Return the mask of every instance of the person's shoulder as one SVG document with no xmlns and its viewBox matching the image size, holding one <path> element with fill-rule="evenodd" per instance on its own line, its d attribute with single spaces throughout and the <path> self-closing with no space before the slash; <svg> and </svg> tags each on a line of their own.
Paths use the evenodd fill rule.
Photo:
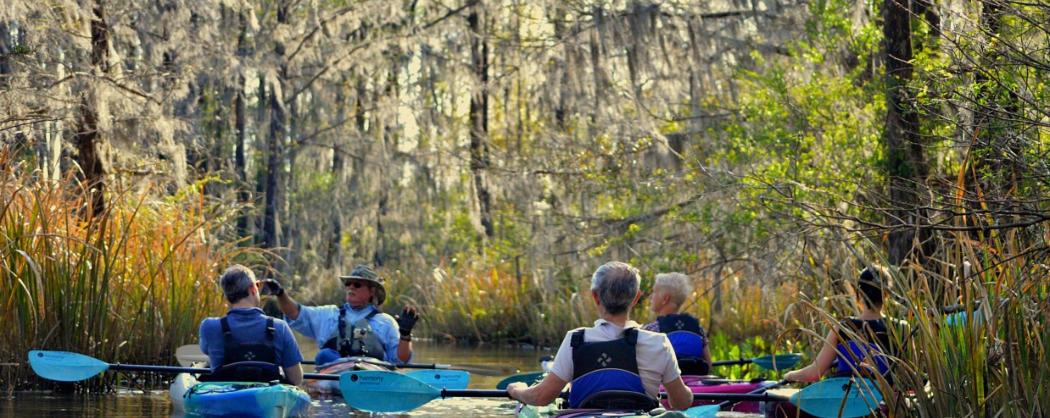
<svg viewBox="0 0 1050 418">
<path fill-rule="evenodd" d="M 394 323 L 396 322 L 392 315 L 380 311 L 380 312 L 375 315 L 372 319 L 377 321 L 389 323 Z"/>
<path fill-rule="evenodd" d="M 667 335 L 661 332 L 644 329 L 638 329 L 638 340 L 641 341 L 644 339 L 647 340 L 667 340 Z"/>
</svg>

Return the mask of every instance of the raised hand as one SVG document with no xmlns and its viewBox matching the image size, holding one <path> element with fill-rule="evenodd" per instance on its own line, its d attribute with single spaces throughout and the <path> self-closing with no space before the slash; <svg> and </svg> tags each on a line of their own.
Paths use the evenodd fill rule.
<svg viewBox="0 0 1050 418">
<path fill-rule="evenodd" d="M 419 317 L 417 310 L 411 306 L 406 306 L 403 310 L 400 315 L 395 315 L 395 318 L 398 324 L 400 333 L 402 336 L 406 336 L 410 335 L 411 331 Z"/>
<path fill-rule="evenodd" d="M 278 281 L 274 279 L 266 279 L 261 281 L 263 284 L 263 289 L 262 294 L 264 295 L 268 294 L 273 295 L 278 297 L 284 294 L 284 289 Z"/>
</svg>

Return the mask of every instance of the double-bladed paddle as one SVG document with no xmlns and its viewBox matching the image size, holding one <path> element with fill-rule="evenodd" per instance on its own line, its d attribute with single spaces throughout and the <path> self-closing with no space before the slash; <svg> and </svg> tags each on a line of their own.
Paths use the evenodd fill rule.
<svg viewBox="0 0 1050 418">
<path fill-rule="evenodd" d="M 792 368 L 802 359 L 802 355 L 797 353 L 787 353 L 785 354 L 769 355 L 755 358 L 734 360 L 716 361 L 712 363 L 712 366 L 741 365 L 744 364 L 754 364 L 764 369 L 771 370 L 783 370 Z"/>
<path fill-rule="evenodd" d="M 434 369 L 443 370 L 462 370 L 486 376 L 503 376 L 515 370 L 499 366 L 469 365 L 454 365 L 430 363 L 418 363 L 396 364 L 372 358 L 364 357 L 355 357 L 356 360 L 393 369 L 394 368 Z M 180 365 L 188 366 L 195 362 L 204 362 L 209 359 L 200 349 L 198 345 L 191 344 L 181 346 L 176 349 L 175 356 Z M 315 364 L 315 361 L 303 360 L 301 364 Z"/>
<path fill-rule="evenodd" d="M 496 388 L 500 390 L 505 389 L 512 383 L 521 382 L 530 385 L 537 383 L 542 379 L 544 375 L 549 369 L 554 358 L 550 356 L 545 356 L 540 359 L 541 367 L 543 371 L 527 373 L 523 373 L 507 377 L 498 382 Z"/>
<path fill-rule="evenodd" d="M 748 359 L 743 359 L 712 362 L 712 366 L 738 365 L 741 364 L 755 364 L 764 369 L 775 370 L 783 370 L 793 368 L 801 359 L 803 355 L 795 353 L 787 353 L 789 354 L 770 355 Z M 542 379 L 544 372 L 538 372 L 524 373 L 510 376 L 500 381 L 495 388 L 500 389 L 505 389 L 510 383 L 521 382 L 530 385 L 537 383 Z"/>
<path fill-rule="evenodd" d="M 453 390 L 436 388 L 410 376 L 384 371 L 354 371 L 340 375 L 340 387 L 345 401 L 355 409 L 374 412 L 400 412 L 412 410 L 438 398 L 459 397 L 509 397 L 507 390 Z M 693 395 L 695 399 L 741 401 L 784 401 L 792 403 L 808 413 L 820 417 L 855 417 L 865 415 L 876 409 L 881 401 L 881 397 L 874 385 L 867 379 L 833 378 L 810 385 L 789 397 L 769 394 L 740 394 L 698 393 Z"/>
<path fill-rule="evenodd" d="M 107 370 L 124 371 L 145 371 L 163 373 L 183 373 L 206 374 L 211 373 L 211 369 L 206 368 L 121 364 L 107 363 L 89 356 L 73 352 L 55 351 L 31 350 L 28 356 L 31 367 L 35 373 L 42 377 L 50 380 L 71 382 L 84 380 L 97 375 Z M 445 370 L 439 371 L 419 370 L 409 373 L 413 378 L 433 386 L 454 389 L 464 389 L 469 385 L 470 374 L 464 371 L 456 370 Z M 339 376 L 332 374 L 304 373 L 304 378 L 320 380 L 339 380 Z"/>
</svg>

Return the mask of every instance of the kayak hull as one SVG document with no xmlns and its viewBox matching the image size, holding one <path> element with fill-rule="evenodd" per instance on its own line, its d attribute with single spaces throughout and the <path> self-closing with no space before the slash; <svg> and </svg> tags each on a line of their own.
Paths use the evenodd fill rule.
<svg viewBox="0 0 1050 418">
<path fill-rule="evenodd" d="M 171 387 L 171 395 L 174 407 L 190 416 L 243 417 L 255 417 L 278 418 L 302 416 L 309 411 L 311 404 L 309 395 L 297 386 L 275 383 L 245 382 L 198 382 L 190 374 L 179 374 Z"/>
<path fill-rule="evenodd" d="M 769 381 L 728 381 L 712 376 L 682 375 L 682 380 L 693 393 L 719 393 L 744 394 L 752 392 L 777 382 Z M 723 410 L 750 413 L 762 413 L 762 407 L 761 402 L 740 402 L 725 406 Z M 711 405 L 720 403 L 720 401 L 702 400 L 695 400 L 691 406 Z M 666 399 L 660 402 L 665 408 L 669 407 Z"/>
<path fill-rule="evenodd" d="M 323 374 L 340 375 L 347 372 L 358 370 L 373 370 L 390 371 L 390 368 L 364 361 L 360 358 L 356 357 L 341 358 L 320 368 L 316 373 Z M 304 382 L 309 391 L 324 395 L 341 395 L 341 392 L 338 380 L 326 380 L 308 379 Z"/>
</svg>

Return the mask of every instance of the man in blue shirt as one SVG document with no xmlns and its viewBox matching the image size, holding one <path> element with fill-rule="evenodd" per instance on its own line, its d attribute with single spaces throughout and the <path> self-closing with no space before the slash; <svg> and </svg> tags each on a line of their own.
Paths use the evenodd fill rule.
<svg viewBox="0 0 1050 418">
<path fill-rule="evenodd" d="M 252 271 L 241 265 L 233 265 L 227 269 L 219 281 L 230 308 L 226 316 L 219 318 L 207 318 L 200 324 L 200 349 L 208 355 L 213 373 L 204 379 L 215 381 L 264 381 L 281 380 L 297 385 L 302 382 L 303 372 L 300 364 L 302 360 L 300 350 L 288 324 L 281 320 L 266 316 L 260 308 L 262 283 L 257 281 Z M 278 367 L 284 371 L 283 379 L 278 371 Z"/>
<path fill-rule="evenodd" d="M 408 307 L 396 318 L 381 312 L 378 307 L 385 301 L 386 293 L 382 278 L 372 269 L 363 265 L 357 265 L 349 276 L 340 276 L 344 286 L 346 303 L 341 306 L 329 305 L 304 307 L 289 296 L 276 280 L 265 280 L 267 291 L 277 296 L 278 306 L 283 313 L 290 326 L 305 336 L 314 339 L 321 349 L 315 358 L 317 365 L 324 365 L 342 357 L 367 356 L 394 363 L 407 363 L 411 358 L 411 330 L 418 318 L 415 308 Z"/>
</svg>

